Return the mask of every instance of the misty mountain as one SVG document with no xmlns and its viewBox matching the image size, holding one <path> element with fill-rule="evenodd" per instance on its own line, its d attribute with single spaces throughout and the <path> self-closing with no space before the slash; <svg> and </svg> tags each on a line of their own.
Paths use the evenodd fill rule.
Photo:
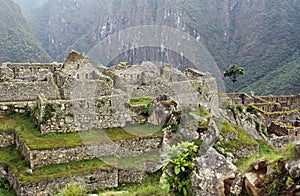
<svg viewBox="0 0 300 196">
<path fill-rule="evenodd" d="M 14 3 L 10 0 L 0 0 L 0 64 L 2 65 L 3 62 L 49 62 L 51 59 L 41 46 L 39 42 L 32 31 L 29 24 L 23 16 L 18 5 Z"/>
<path fill-rule="evenodd" d="M 35 34 L 48 54 L 56 61 L 62 61 L 71 49 L 91 55 L 93 59 L 103 59 L 107 58 L 115 62 L 119 60 L 133 62 L 133 59 L 145 60 L 158 59 L 173 59 L 172 63 L 179 62 L 183 64 L 187 62 L 181 59 L 204 49 L 195 47 L 191 49 L 184 45 L 186 41 L 182 37 L 190 40 L 189 36 L 206 49 L 219 68 L 219 72 L 223 72 L 230 64 L 234 63 L 245 68 L 245 74 L 237 79 L 238 90 L 248 92 L 252 90 L 259 94 L 296 94 L 300 92 L 299 80 L 300 64 L 299 49 L 300 43 L 300 0 L 271 0 L 267 1 L 251 0 L 172 0 L 51 0 L 32 9 L 27 17 Z M 160 43 L 140 41 L 141 33 L 147 41 L 156 36 L 165 40 Z M 210 64 L 212 58 L 206 59 L 202 56 L 196 57 L 203 59 L 203 64 Z M 147 26 L 156 28 L 148 31 L 142 28 Z M 178 29 L 178 33 L 164 29 L 164 27 L 171 29 Z M 230 89 L 230 81 L 225 79 L 227 85 Z M 168 37 L 161 36 L 158 32 L 165 35 L 173 34 Z M 24 2 L 31 2 L 31 0 L 21 0 Z M 134 58 L 133 54 L 139 56 Z"/>
<path fill-rule="evenodd" d="M 32 9 L 43 6 L 46 3 L 50 1 L 48 0 L 31 0 L 33 1 L 27 0 L 12 0 L 19 5 L 24 16 L 27 17 L 30 12 L 32 11 Z"/>
</svg>

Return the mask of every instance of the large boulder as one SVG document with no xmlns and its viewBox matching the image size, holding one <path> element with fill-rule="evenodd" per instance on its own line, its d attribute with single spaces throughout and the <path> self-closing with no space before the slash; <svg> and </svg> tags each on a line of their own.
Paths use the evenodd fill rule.
<svg viewBox="0 0 300 196">
<path fill-rule="evenodd" d="M 206 153 L 196 159 L 196 165 L 191 175 L 191 183 L 192 191 L 193 195 L 225 195 L 225 191 L 224 182 L 226 179 L 235 178 L 235 172 L 237 168 L 222 155 L 217 152 L 214 148 L 210 147 Z"/>
</svg>

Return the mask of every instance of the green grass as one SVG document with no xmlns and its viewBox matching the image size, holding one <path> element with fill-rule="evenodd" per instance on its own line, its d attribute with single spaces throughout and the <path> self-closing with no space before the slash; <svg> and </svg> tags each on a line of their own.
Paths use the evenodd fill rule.
<svg viewBox="0 0 300 196">
<path fill-rule="evenodd" d="M 130 101 L 130 106 L 141 105 L 146 105 L 150 103 L 153 99 L 153 97 L 147 96 L 145 97 L 141 97 L 131 98 Z"/>
<path fill-rule="evenodd" d="M 236 130 L 227 120 L 223 119 L 214 118 L 213 120 L 214 120 L 218 128 L 221 132 L 221 133 L 225 133 L 236 132 Z"/>
<path fill-rule="evenodd" d="M 167 195 L 171 196 L 175 196 L 176 195 L 171 193 L 167 193 L 161 188 L 161 184 L 159 183 L 161 174 L 162 173 L 159 172 L 152 174 L 141 184 L 125 184 L 117 188 L 99 191 L 98 194 L 101 196 L 117 196 L 118 194 L 117 192 L 123 191 L 123 192 L 122 196 L 163 196 Z"/>
<path fill-rule="evenodd" d="M 212 116 L 211 115 L 204 107 L 201 107 L 197 110 L 192 110 L 191 113 L 202 117 L 206 119 L 208 119 Z"/>
<path fill-rule="evenodd" d="M 246 131 L 239 127 L 235 127 L 230 124 L 227 120 L 223 119 L 214 119 L 219 130 L 221 135 L 226 133 L 233 132 L 237 132 L 238 134 L 238 138 L 234 140 L 232 140 L 228 142 L 223 142 L 222 145 L 223 148 L 231 148 L 248 145 L 256 145 L 258 144 Z"/>
<path fill-rule="evenodd" d="M 149 124 L 134 125 L 123 128 L 114 128 L 98 130 L 88 132 L 78 133 L 69 133 L 65 134 L 61 133 L 50 133 L 45 135 L 41 135 L 37 128 L 33 124 L 28 118 L 18 115 L 11 115 L 0 119 L 0 130 L 9 130 L 13 129 L 17 131 L 17 134 L 21 136 L 25 142 L 32 150 L 45 149 L 50 149 L 63 148 L 82 145 L 92 144 L 102 142 L 124 140 L 137 139 L 141 138 L 162 137 L 162 133 L 160 127 Z"/>
<path fill-rule="evenodd" d="M 260 140 L 256 140 L 259 145 L 259 157 L 253 156 L 249 158 L 242 158 L 238 159 L 236 163 L 234 164 L 238 167 L 239 171 L 246 172 L 250 170 L 251 168 L 251 164 L 258 160 L 262 158 L 264 158 L 270 163 L 275 162 L 279 160 L 285 160 L 285 161 L 289 160 L 293 160 L 298 158 L 300 157 L 297 157 L 296 149 L 296 145 L 294 144 L 288 144 L 286 148 L 279 150 L 275 149 L 264 141 Z"/>
<path fill-rule="evenodd" d="M 85 174 L 97 170 L 109 170 L 112 168 L 107 165 L 99 159 L 88 160 L 84 161 L 73 162 L 65 164 L 50 165 L 45 167 L 39 168 L 34 170 L 32 174 L 28 173 L 27 171 L 29 168 L 27 163 L 21 155 L 15 150 L 15 146 L 11 146 L 6 148 L 0 148 L 0 163 L 8 165 L 10 169 L 18 178 L 23 185 L 28 184 L 33 182 L 37 182 L 45 180 L 50 180 L 55 178 L 71 176 L 81 174 Z"/>
<path fill-rule="evenodd" d="M 105 157 L 101 157 L 101 160 L 106 163 L 115 167 L 123 169 L 143 169 L 145 165 L 145 163 L 149 162 L 153 162 L 156 163 L 160 161 L 161 161 L 161 153 L 158 151 L 160 150 L 152 150 L 154 151 L 145 152 L 141 154 L 137 155 L 134 155 L 126 157 L 122 157 L 118 158 L 110 156 Z"/>
<path fill-rule="evenodd" d="M 4 188 L 0 187 L 0 196 L 16 196 L 16 194 L 13 188 Z"/>
</svg>

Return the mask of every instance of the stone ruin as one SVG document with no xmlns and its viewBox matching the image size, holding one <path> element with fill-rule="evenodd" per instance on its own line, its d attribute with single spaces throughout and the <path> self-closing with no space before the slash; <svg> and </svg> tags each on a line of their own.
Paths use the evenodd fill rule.
<svg viewBox="0 0 300 196">
<path fill-rule="evenodd" d="M 102 66 L 94 67 L 87 56 L 72 51 L 67 58 L 64 63 L 40 64 L 18 64 L 4 63 L 0 70 L 0 111 L 3 113 L 8 112 L 13 107 L 16 112 L 26 112 L 21 108 L 30 107 L 34 107 L 34 113 L 42 134 L 53 132 L 75 132 L 102 128 L 115 127 L 122 127 L 129 123 L 134 123 L 130 110 L 130 99 L 136 97 L 145 97 L 149 96 L 154 98 L 164 95 L 175 100 L 182 106 L 196 107 L 203 106 L 209 109 L 214 106 L 218 107 L 217 90 L 215 79 L 209 75 L 190 68 L 184 72 L 177 70 L 170 65 L 155 65 L 150 62 L 145 62 L 140 65 L 121 65 L 110 68 L 107 68 Z"/>
<path fill-rule="evenodd" d="M 150 62 L 144 62 L 140 65 L 129 65 L 121 63 L 113 67 L 93 66 L 88 57 L 73 50 L 63 63 L 51 63 L 47 64 L 33 63 L 24 63 L 20 64 L 4 63 L 0 69 L 0 117 L 12 113 L 29 113 L 39 129 L 41 135 L 52 133 L 68 133 L 75 132 L 82 133 L 99 129 L 124 127 L 128 125 L 146 123 L 160 126 L 175 123 L 179 120 L 174 114 L 184 108 L 198 109 L 203 108 L 214 114 L 219 108 L 218 95 L 216 80 L 209 74 L 192 69 L 182 72 L 176 69 L 171 65 L 156 65 Z M 155 150 L 160 151 L 164 148 L 163 138 L 154 136 L 147 138 L 128 140 L 122 140 L 115 143 L 108 143 L 81 145 L 68 148 L 48 149 L 31 149 L 20 135 L 12 131 L 0 132 L 0 143 L 2 148 L 16 143 L 17 149 L 28 163 L 30 170 L 54 164 L 68 163 L 73 161 L 88 160 L 99 157 L 115 155 L 119 157 L 125 157 Z M 153 172 L 158 166 L 146 166 L 140 171 L 114 168 L 111 172 L 104 171 L 71 178 L 56 179 L 27 185 L 22 185 L 11 171 L 1 168 L 6 171 L 5 177 L 10 181 L 18 195 L 35 195 L 40 194 L 51 195 L 65 183 L 78 178 L 89 185 L 89 190 L 106 187 L 116 187 L 119 183 L 130 182 L 141 182 L 147 172 Z M 151 98 L 151 109 L 145 114 L 146 105 L 140 104 L 131 104 L 131 99 Z M 197 129 L 199 117 L 193 117 L 195 122 L 195 129 Z M 200 138 L 199 134 L 195 132 L 191 139 Z M 191 125 L 186 124 L 181 130 L 188 129 Z M 99 179 L 92 182 L 87 179 Z M 126 150 L 119 149 L 120 145 Z"/>
<path fill-rule="evenodd" d="M 300 95 L 282 96 L 251 96 L 244 93 L 238 94 L 228 94 L 232 102 L 240 104 L 249 107 L 263 115 L 266 121 L 265 123 L 267 127 L 267 132 L 270 136 L 269 143 L 276 148 L 280 148 L 284 147 L 289 143 L 300 141 Z"/>
</svg>

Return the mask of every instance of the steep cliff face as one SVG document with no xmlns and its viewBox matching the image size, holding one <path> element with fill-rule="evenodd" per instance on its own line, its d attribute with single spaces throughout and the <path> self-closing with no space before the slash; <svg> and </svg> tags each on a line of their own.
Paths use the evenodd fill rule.
<svg viewBox="0 0 300 196">
<path fill-rule="evenodd" d="M 201 44 L 203 44 L 213 57 L 221 71 L 226 69 L 230 64 L 235 63 L 245 68 L 245 74 L 238 83 L 238 90 L 247 91 L 253 90 L 260 94 L 285 94 L 298 93 L 300 88 L 297 82 L 300 77 L 294 74 L 299 72 L 299 56 L 300 0 L 267 1 L 251 0 L 246 1 L 238 0 L 230 0 L 226 1 L 218 0 L 203 0 L 199 1 L 193 0 L 176 0 L 172 1 L 146 0 L 107 0 L 97 1 L 89 0 L 85 1 L 79 0 L 62 0 L 60 1 L 49 1 L 42 7 L 34 9 L 28 17 L 33 30 L 45 49 L 54 60 L 61 61 L 72 48 L 80 52 L 87 53 L 98 43 L 105 39 L 109 38 L 122 30 L 145 25 L 154 25 L 175 28 L 190 35 Z M 131 50 L 134 46 L 124 45 L 125 49 Z M 144 53 L 151 53 L 150 57 L 156 56 L 152 50 Z M 122 42 L 121 36 L 118 40 Z"/>
<path fill-rule="evenodd" d="M 10 0 L 6 1 L 2 0 L 0 2 L 0 66 L 4 62 L 8 61 L 13 62 L 46 62 L 50 61 L 50 58 L 38 42 L 25 18 L 23 16 L 18 5 L 14 3 Z"/>
</svg>

